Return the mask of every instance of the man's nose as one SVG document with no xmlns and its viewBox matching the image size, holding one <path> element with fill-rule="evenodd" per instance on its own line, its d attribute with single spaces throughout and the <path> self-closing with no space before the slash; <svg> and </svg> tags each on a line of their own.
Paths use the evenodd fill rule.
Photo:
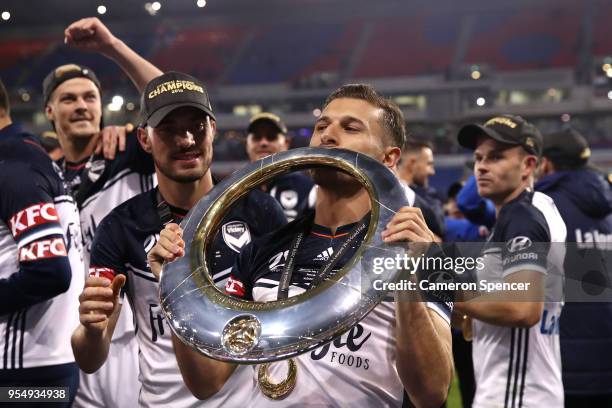
<svg viewBox="0 0 612 408">
<path fill-rule="evenodd" d="M 185 147 L 189 147 L 193 145 L 195 145 L 195 138 L 192 132 L 188 130 L 184 130 L 179 132 L 180 133 L 175 136 L 175 139 L 180 146 Z"/>
<path fill-rule="evenodd" d="M 483 174 L 489 171 L 485 164 L 481 163 L 476 163 L 474 166 L 474 170 L 475 174 Z"/>
<path fill-rule="evenodd" d="M 76 109 L 81 110 L 88 110 L 88 106 L 84 98 L 77 98 L 76 103 Z"/>
<path fill-rule="evenodd" d="M 331 125 L 326 128 L 321 136 L 321 144 L 324 145 L 336 146 L 338 143 L 338 131 L 336 126 Z"/>
</svg>

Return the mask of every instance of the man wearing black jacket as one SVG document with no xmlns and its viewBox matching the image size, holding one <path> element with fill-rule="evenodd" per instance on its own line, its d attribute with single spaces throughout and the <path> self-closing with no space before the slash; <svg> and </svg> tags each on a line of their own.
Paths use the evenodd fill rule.
<svg viewBox="0 0 612 408">
<path fill-rule="evenodd" d="M 566 407 L 612 406 L 612 360 L 604 358 L 612 346 L 612 304 L 608 302 L 571 302 L 577 298 L 574 288 L 579 288 L 588 276 L 584 273 L 592 269 L 599 270 L 609 256 L 610 246 L 601 240 L 609 242 L 612 232 L 612 192 L 603 177 L 587 167 L 590 151 L 586 140 L 575 130 L 569 129 L 561 132 L 545 136 L 540 176 L 535 188 L 553 198 L 567 226 L 569 245 L 565 262 L 567 302 L 561 315 L 560 332 L 562 364 Z"/>
<path fill-rule="evenodd" d="M 423 212 L 429 227 L 440 240 L 444 235 L 444 211 L 442 205 L 443 201 L 438 192 L 429 185 L 428 181 L 429 177 L 435 175 L 434 161 L 433 156 L 433 147 L 430 142 L 412 139 L 407 139 L 402 149 L 402 155 L 400 163 L 398 167 L 400 178 L 409 185 L 416 194 L 418 198 L 414 205 L 422 209 L 427 207 L 427 214 Z"/>
</svg>

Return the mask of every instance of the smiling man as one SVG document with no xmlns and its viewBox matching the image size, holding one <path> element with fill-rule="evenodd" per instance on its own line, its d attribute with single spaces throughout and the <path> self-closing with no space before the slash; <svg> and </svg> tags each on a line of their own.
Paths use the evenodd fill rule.
<svg viewBox="0 0 612 408">
<path fill-rule="evenodd" d="M 214 187 L 210 168 L 213 155 L 212 145 L 216 129 L 216 121 L 206 89 L 202 83 L 189 75 L 177 72 L 169 72 L 151 81 L 144 91 L 141 104 L 143 126 L 138 129 L 138 138 L 144 149 L 152 155 L 159 183 L 157 188 L 136 196 L 112 211 L 101 223 L 96 233 L 92 247 L 90 274 L 80 298 L 80 324 L 72 338 L 73 350 L 78 364 L 85 372 L 96 372 L 109 357 L 109 351 L 122 345 L 110 342 L 122 309 L 118 298 L 119 290 L 127 281 L 125 291 L 134 311 L 137 325 L 138 357 L 141 371 L 138 380 L 139 407 L 166 407 L 173 404 L 180 408 L 201 406 L 201 402 L 194 398 L 183 382 L 174 354 L 170 329 L 159 305 L 159 287 L 156 279 L 149 269 L 146 253 L 156 242 L 165 222 L 179 222 L 198 201 Z M 274 199 L 257 189 L 233 206 L 224 219 L 208 253 L 215 282 L 223 287 L 242 245 L 285 224 L 284 215 Z M 211 402 L 211 406 L 236 406 L 248 398 L 252 392 L 248 367 L 243 367 Z"/>
<path fill-rule="evenodd" d="M 121 127 L 108 127 L 102 130 L 102 88 L 97 76 L 89 67 L 75 64 L 66 64 L 56 68 L 49 73 L 43 83 L 44 112 L 55 130 L 65 157 L 58 162 L 67 185 L 79 208 L 86 271 L 88 267 L 92 241 L 98 224 L 115 207 L 135 195 L 148 190 L 155 184 L 153 163 L 151 157 L 140 147 L 135 133 L 117 141 L 117 134 L 126 131 Z M 107 364 L 94 375 L 81 374 L 79 390 L 74 407 L 134 406 L 137 402 L 138 381 L 134 380 L 138 372 L 135 330 L 130 309 L 126 305 L 113 339 L 121 346 L 114 348 Z M 99 52 L 116 62 L 132 80 L 140 92 L 149 80 L 161 74 L 159 70 L 136 54 L 117 38 L 96 18 L 89 18 L 72 23 L 65 31 L 65 43 L 79 49 Z M 96 148 L 99 142 L 106 140 L 106 136 L 110 136 L 107 148 L 101 151 Z"/>
</svg>

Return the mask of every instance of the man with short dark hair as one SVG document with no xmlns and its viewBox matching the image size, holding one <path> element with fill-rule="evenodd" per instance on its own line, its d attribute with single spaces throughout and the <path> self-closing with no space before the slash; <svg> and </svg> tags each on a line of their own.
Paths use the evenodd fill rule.
<svg viewBox="0 0 612 408">
<path fill-rule="evenodd" d="M 435 175 L 434 159 L 433 154 L 433 145 L 429 142 L 412 138 L 407 140 L 403 147 L 401 164 L 400 169 L 400 176 L 410 185 L 414 185 L 425 188 L 429 186 L 429 177 Z"/>
<path fill-rule="evenodd" d="M 383 302 L 347 333 L 328 344 L 296 358 L 297 379 L 292 390 L 280 400 L 267 391 L 261 368 L 253 370 L 254 380 L 261 384 L 249 400 L 253 406 L 401 406 L 404 388 L 416 406 L 439 406 L 445 401 L 452 375 L 452 365 L 449 322 L 451 305 L 431 298 L 429 302 Z M 369 222 L 370 198 L 366 190 L 352 177 L 336 169 L 318 168 L 312 170 L 314 182 L 319 186 L 314 212 L 298 218 L 284 227 L 253 242 L 242 250 L 226 286 L 226 293 L 245 299 L 265 302 L 298 295 L 308 290 L 319 270 L 327 263 L 329 256 L 346 243 L 348 250 L 333 267 L 335 274 L 356 253 L 360 240 L 346 242 L 350 232 Z M 390 169 L 394 168 L 399 158 L 405 134 L 403 115 L 397 106 L 381 96 L 370 86 L 357 84 L 342 86 L 326 100 L 321 116 L 317 119 L 310 143 L 311 147 L 344 148 L 361 153 L 377 160 Z M 202 356 L 180 342 L 175 340 L 176 354 L 183 376 L 193 393 L 201 399 L 212 395 L 231 377 L 237 365 L 220 362 Z M 419 210 L 412 207 L 401 207 L 391 221 L 382 235 L 384 242 L 397 244 L 406 241 L 431 243 L 433 238 Z M 171 224 L 162 231 L 160 240 L 147 257 L 153 272 L 159 274 L 162 261 L 182 257 L 180 227 Z M 295 250 L 295 261 L 286 292 L 280 283 L 288 253 Z M 270 364 L 270 378 L 286 378 L 286 362 Z M 296 250 L 291 243 L 300 236 L 304 237 Z M 363 230 L 355 236 L 363 238 Z"/>
<path fill-rule="evenodd" d="M 6 89 L 0 80 L 0 193 L 0 333 L 0 349 L 2 353 L 0 360 L 0 387 L 65 387 L 66 402 L 57 406 L 70 407 L 79 385 L 79 372 L 68 344 L 70 333 L 78 322 L 76 313 L 77 297 L 84 280 L 81 239 L 77 206 L 65 188 L 59 169 L 49 158 L 36 137 L 25 132 L 18 124 L 12 123 Z"/>
<path fill-rule="evenodd" d="M 612 304 L 608 302 L 583 302 L 576 300 L 576 287 L 582 288 L 583 283 L 588 280 L 586 273 L 594 273 L 609 262 L 611 248 L 609 244 L 612 233 L 612 192 L 603 177 L 587 167 L 591 152 L 585 138 L 573 128 L 544 136 L 543 153 L 539 179 L 534 187 L 553 198 L 567 226 L 569 246 L 565 262 L 567 298 L 561 317 L 560 326 L 561 353 L 566 407 L 612 406 L 612 360 L 600 358 L 612 348 L 612 317 Z"/>
<path fill-rule="evenodd" d="M 433 150 L 433 146 L 430 142 L 413 138 L 408 138 L 402 148 L 402 156 L 399 165 L 399 172 L 400 178 L 412 188 L 418 197 L 424 201 L 430 211 L 433 212 L 433 219 L 428 220 L 428 224 L 440 240 L 444 235 L 444 217 L 443 200 L 435 189 L 429 186 L 429 177 L 435 175 Z"/>
<path fill-rule="evenodd" d="M 290 143 L 287 133 L 287 127 L 279 116 L 272 113 L 262 112 L 251 117 L 247 130 L 246 149 L 249 160 L 253 162 L 273 154 L 288 150 Z"/>
<path fill-rule="evenodd" d="M 159 286 L 147 263 L 147 252 L 156 242 L 165 222 L 179 222 L 196 203 L 214 187 L 210 167 L 213 158 L 212 143 L 216 127 L 216 121 L 205 86 L 197 79 L 179 72 L 169 72 L 149 82 L 143 94 L 141 108 L 143 125 L 138 131 L 138 138 L 144 149 L 152 154 L 159 183 L 157 188 L 136 196 L 113 210 L 100 224 L 93 241 L 90 274 L 80 298 L 80 325 L 74 333 L 72 339 L 74 353 L 81 368 L 87 372 L 97 371 L 107 358 L 109 350 L 122 345 L 109 342 L 122 309 L 117 299 L 119 288 L 127 281 L 127 296 L 133 308 L 138 329 L 139 360 L 140 368 L 139 406 L 147 407 L 164 407 L 174 403 L 178 407 L 201 407 L 201 402 L 194 398 L 183 382 L 175 358 L 169 324 L 162 313 L 159 303 Z M 221 231 L 214 239 L 208 253 L 213 281 L 222 287 L 227 279 L 232 265 L 242 246 L 254 239 L 285 224 L 285 217 L 273 198 L 258 190 L 254 190 L 236 203 L 221 222 Z M 211 406 L 235 406 L 250 397 L 250 368 L 242 367 L 219 395 L 210 401 Z M 184 88 L 179 92 L 171 92 L 178 87 Z"/>
<path fill-rule="evenodd" d="M 490 292 L 470 301 L 456 303 L 456 310 L 473 319 L 473 357 L 476 387 L 473 407 L 527 406 L 532 407 L 563 406 L 563 389 L 559 345 L 558 322 L 562 306 L 564 245 L 566 234 L 566 227 L 552 199 L 544 194 L 531 191 L 535 172 L 542 149 L 542 136 L 536 128 L 519 116 L 503 115 L 489 119 L 484 125 L 474 124 L 463 126 L 458 135 L 459 144 L 474 151 L 474 169 L 479 195 L 491 200 L 496 207 L 497 219 L 493 231 L 482 252 L 483 269 L 477 271 L 479 288 L 482 281 L 508 285 L 519 289 Z"/>
<path fill-rule="evenodd" d="M 247 129 L 246 150 L 251 162 L 261 159 L 270 155 L 288 150 L 290 142 L 286 126 L 279 116 L 268 112 L 264 112 L 253 116 Z M 274 197 L 282 207 L 287 219 L 291 221 L 313 206 L 316 195 L 316 190 L 310 177 L 300 172 L 293 172 L 276 177 L 261 188 Z"/>
</svg>

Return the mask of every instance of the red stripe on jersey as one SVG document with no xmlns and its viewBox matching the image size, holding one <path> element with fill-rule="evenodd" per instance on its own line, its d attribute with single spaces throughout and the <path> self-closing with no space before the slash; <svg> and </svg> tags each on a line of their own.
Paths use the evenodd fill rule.
<svg viewBox="0 0 612 408">
<path fill-rule="evenodd" d="M 310 233 L 316 236 L 333 239 L 341 237 L 349 234 L 348 232 L 335 235 L 330 235 L 313 232 Z"/>
<path fill-rule="evenodd" d="M 227 294 L 240 297 L 244 297 L 245 295 L 245 290 L 244 285 L 241 281 L 237 279 L 232 275 L 231 274 L 226 283 L 225 290 Z"/>
<path fill-rule="evenodd" d="M 47 153 L 42 146 L 38 143 L 31 140 L 25 139 L 24 138 L 23 142 L 31 145 L 34 146 L 46 154 L 48 154 Z"/>
<path fill-rule="evenodd" d="M 70 164 L 66 162 L 66 169 L 71 170 L 79 170 L 85 167 L 87 163 L 87 162 L 80 163 L 76 164 Z"/>
<path fill-rule="evenodd" d="M 37 260 L 56 257 L 67 256 L 67 252 L 63 238 L 59 237 L 53 239 L 41 240 L 33 242 L 19 249 L 19 261 L 22 262 L 36 261 Z"/>
<path fill-rule="evenodd" d="M 55 207 L 53 203 L 38 203 L 19 211 L 10 218 L 9 223 L 13 237 L 16 238 L 22 233 L 34 227 L 48 223 L 55 222 L 59 222 L 59 218 Z"/>
<path fill-rule="evenodd" d="M 112 282 L 113 281 L 116 274 L 114 270 L 109 268 L 104 267 L 90 266 L 89 271 L 89 276 L 96 277 L 103 277 L 111 281 Z"/>
</svg>

